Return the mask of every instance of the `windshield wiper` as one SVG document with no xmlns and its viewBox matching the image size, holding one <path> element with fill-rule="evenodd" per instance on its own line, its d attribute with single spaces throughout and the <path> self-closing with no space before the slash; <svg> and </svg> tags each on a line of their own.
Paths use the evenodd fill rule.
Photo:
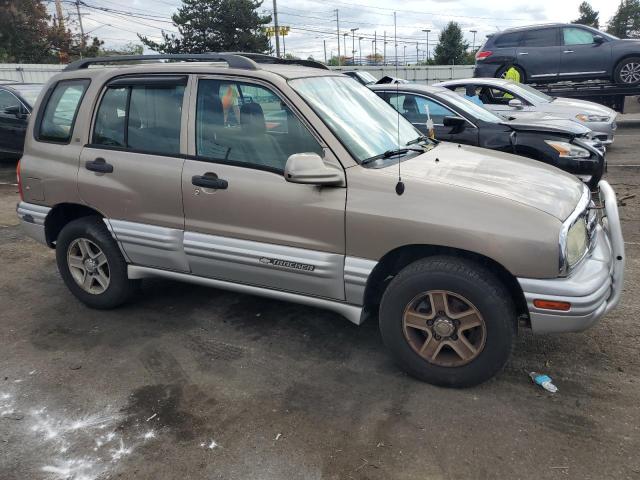
<svg viewBox="0 0 640 480">
<path fill-rule="evenodd" d="M 431 141 L 430 137 L 429 137 L 425 135 L 422 135 L 406 143 L 407 146 L 413 145 L 418 143 L 427 141 Z"/>
<path fill-rule="evenodd" d="M 379 159 L 386 159 L 394 156 L 403 155 L 408 153 L 412 151 L 424 154 L 425 150 L 421 148 L 409 147 L 396 149 L 388 150 L 383 153 L 366 159 L 361 162 L 362 165 L 365 165 Z"/>
</svg>

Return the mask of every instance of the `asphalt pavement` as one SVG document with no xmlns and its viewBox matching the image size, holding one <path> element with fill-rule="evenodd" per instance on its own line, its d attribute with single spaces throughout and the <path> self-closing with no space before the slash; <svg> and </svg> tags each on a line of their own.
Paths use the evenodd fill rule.
<svg viewBox="0 0 640 480">
<path fill-rule="evenodd" d="M 537 337 L 525 331 L 518 338 L 513 356 L 503 374 L 479 387 L 463 390 L 438 388 L 411 379 L 399 371 L 384 350 L 375 321 L 356 327 L 334 313 L 297 305 L 162 280 L 145 281 L 141 292 L 131 304 L 114 311 L 92 311 L 76 301 L 64 286 L 56 270 L 54 252 L 26 238 L 16 225 L 15 206 L 18 199 L 12 163 L 0 166 L 0 436 L 0 480 L 201 479 L 640 479 L 640 369 L 638 312 L 640 305 L 640 129 L 622 129 L 609 153 L 608 178 L 623 201 L 621 211 L 627 251 L 627 279 L 620 307 L 587 332 Z M 532 384 L 527 373 L 533 370 L 550 375 L 560 390 L 553 395 Z"/>
</svg>

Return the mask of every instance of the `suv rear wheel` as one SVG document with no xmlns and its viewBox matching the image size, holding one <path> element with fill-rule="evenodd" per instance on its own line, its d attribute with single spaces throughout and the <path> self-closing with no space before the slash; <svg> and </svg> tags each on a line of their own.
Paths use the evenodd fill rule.
<svg viewBox="0 0 640 480">
<path fill-rule="evenodd" d="M 58 237 L 56 244 L 56 258 L 59 271 L 65 283 L 71 292 L 81 301 L 91 308 L 106 309 L 114 308 L 126 302 L 134 291 L 138 282 L 130 280 L 127 275 L 127 265 L 118 246 L 107 229 L 102 220 L 96 217 L 85 217 L 69 223 L 63 228 Z"/>
<path fill-rule="evenodd" d="M 617 83 L 627 85 L 635 85 L 640 83 L 640 57 L 629 57 L 619 62 L 614 71 L 614 81 Z"/>
<path fill-rule="evenodd" d="M 503 368 L 511 352 L 515 330 L 515 311 L 508 292 L 492 272 L 481 265 L 454 257 L 433 257 L 418 261 L 406 267 L 392 280 L 383 296 L 380 309 L 380 328 L 383 340 L 400 366 L 409 374 L 419 379 L 436 385 L 456 387 L 469 387 L 488 380 Z"/>
</svg>

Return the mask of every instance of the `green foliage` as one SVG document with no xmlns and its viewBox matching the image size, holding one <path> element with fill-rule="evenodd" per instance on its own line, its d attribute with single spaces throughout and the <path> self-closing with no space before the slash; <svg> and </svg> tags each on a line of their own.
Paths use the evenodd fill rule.
<svg viewBox="0 0 640 480">
<path fill-rule="evenodd" d="M 469 47 L 469 43 L 465 41 L 459 24 L 455 22 L 451 21 L 440 34 L 438 43 L 435 48 L 434 53 L 434 59 L 436 64 L 444 65 L 453 64 L 464 64 L 466 60 L 467 56 L 466 52 Z"/>
<path fill-rule="evenodd" d="M 620 4 L 615 14 L 609 21 L 607 29 L 607 32 L 620 38 L 636 38 L 640 37 L 640 0 L 621 0 Z"/>
<path fill-rule="evenodd" d="M 101 49 L 99 53 L 100 56 L 129 55 L 141 55 L 144 53 L 144 49 L 142 45 L 133 43 L 134 42 L 129 42 L 122 47 L 118 48 L 105 49 Z"/>
<path fill-rule="evenodd" d="M 599 12 L 594 10 L 588 2 L 584 1 L 579 5 L 579 17 L 570 23 L 586 25 L 591 26 L 595 28 L 599 28 Z"/>
<path fill-rule="evenodd" d="M 332 66 L 336 66 L 341 65 L 343 66 L 347 64 L 347 61 L 349 61 L 352 59 L 349 57 L 344 56 L 336 57 L 338 56 L 333 56 L 327 61 L 327 65 Z"/>
<path fill-rule="evenodd" d="M 265 53 L 270 51 L 269 41 L 262 28 L 271 22 L 271 16 L 262 16 L 256 10 L 262 6 L 262 1 L 258 0 L 183 0 L 182 5 L 172 17 L 174 24 L 178 29 L 179 35 L 162 32 L 163 42 L 156 42 L 146 37 L 138 35 L 143 44 L 155 51 L 162 53 L 196 53 L 238 51 Z"/>
<path fill-rule="evenodd" d="M 48 22 L 50 18 L 43 3 L 36 0 L 0 0 L 0 61 L 8 63 L 42 63 L 50 60 L 49 37 L 49 26 Z"/>
</svg>

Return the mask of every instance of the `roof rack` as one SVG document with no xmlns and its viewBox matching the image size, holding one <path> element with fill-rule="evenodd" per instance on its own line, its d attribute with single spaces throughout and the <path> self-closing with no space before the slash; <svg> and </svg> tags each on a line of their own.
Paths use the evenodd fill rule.
<svg viewBox="0 0 640 480">
<path fill-rule="evenodd" d="M 142 55 L 122 55 L 88 58 L 75 61 L 69 64 L 64 71 L 70 71 L 88 68 L 90 65 L 104 63 L 119 63 L 154 60 L 174 60 L 204 62 L 226 62 L 230 68 L 235 68 L 249 70 L 259 70 L 258 64 L 279 64 L 298 65 L 315 68 L 330 69 L 322 63 L 313 60 L 291 59 L 284 59 L 263 54 L 253 53 L 234 52 L 230 53 L 223 53 L 185 54 L 164 54 Z"/>
<path fill-rule="evenodd" d="M 118 63 L 154 60 L 175 60 L 205 62 L 226 62 L 230 68 L 235 68 L 249 70 L 257 70 L 259 67 L 254 61 L 246 57 L 237 54 L 219 53 L 208 53 L 204 54 L 164 54 L 142 55 L 120 55 L 88 58 L 75 61 L 69 64 L 64 71 L 70 71 L 88 68 L 91 65 L 101 63 Z"/>
</svg>

